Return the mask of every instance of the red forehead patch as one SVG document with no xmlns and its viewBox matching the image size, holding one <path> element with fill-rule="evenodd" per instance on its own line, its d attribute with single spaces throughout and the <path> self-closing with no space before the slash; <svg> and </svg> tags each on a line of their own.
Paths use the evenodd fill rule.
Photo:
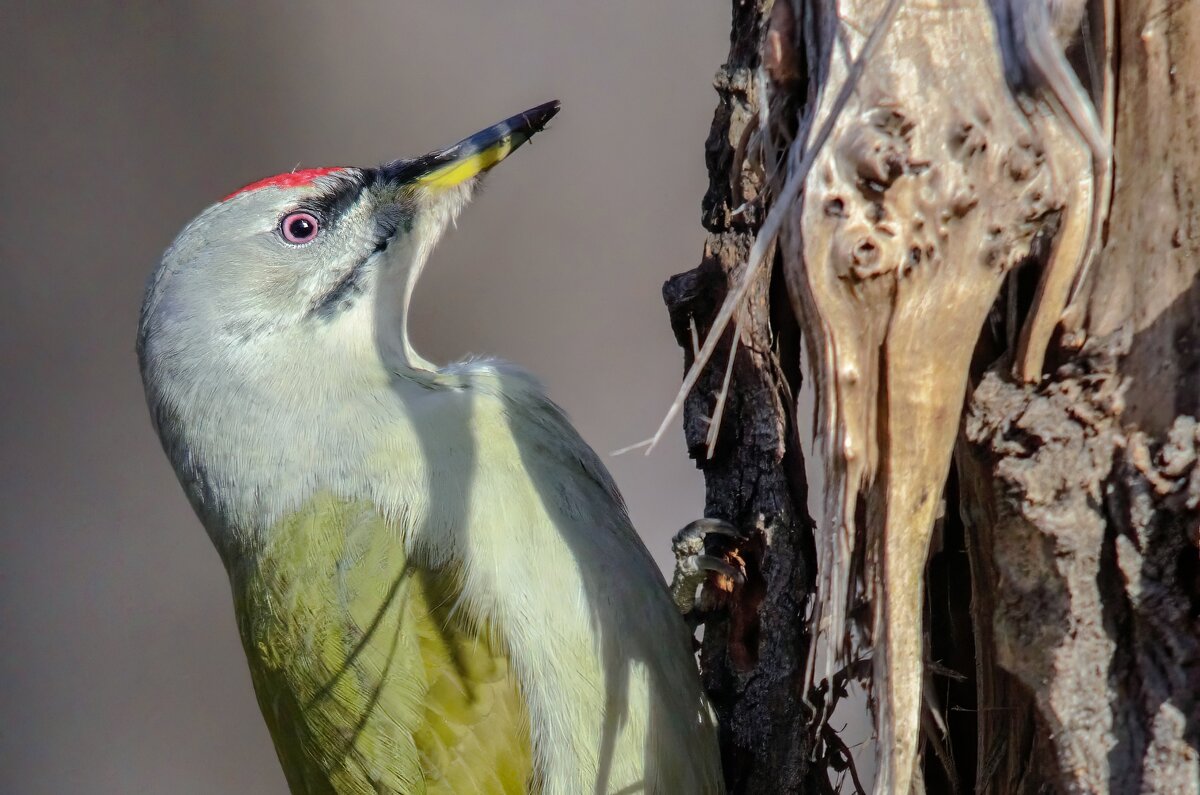
<svg viewBox="0 0 1200 795">
<path fill-rule="evenodd" d="M 224 197 L 221 201 L 225 201 L 244 193 L 268 187 L 291 188 L 310 184 L 317 178 L 343 170 L 343 167 L 323 167 L 298 170 L 277 175 L 262 179 L 245 186 Z"/>
</svg>

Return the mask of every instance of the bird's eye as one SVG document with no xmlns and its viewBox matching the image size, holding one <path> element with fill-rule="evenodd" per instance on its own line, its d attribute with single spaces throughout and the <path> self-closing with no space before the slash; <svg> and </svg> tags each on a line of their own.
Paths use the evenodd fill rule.
<svg viewBox="0 0 1200 795">
<path fill-rule="evenodd" d="M 318 219 L 314 214 L 304 211 L 297 211 L 286 214 L 280 223 L 280 233 L 286 242 L 295 245 L 299 245 L 307 243 L 314 239 L 318 233 L 320 228 Z"/>
</svg>

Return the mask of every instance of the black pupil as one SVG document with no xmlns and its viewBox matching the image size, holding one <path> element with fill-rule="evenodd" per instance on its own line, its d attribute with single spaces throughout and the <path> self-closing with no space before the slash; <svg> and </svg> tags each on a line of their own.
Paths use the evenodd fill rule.
<svg viewBox="0 0 1200 795">
<path fill-rule="evenodd" d="M 315 232 L 315 225 L 311 219 L 305 216 L 300 216 L 289 221 L 288 228 L 289 232 L 294 238 L 301 239 L 305 239 L 311 237 Z"/>
</svg>

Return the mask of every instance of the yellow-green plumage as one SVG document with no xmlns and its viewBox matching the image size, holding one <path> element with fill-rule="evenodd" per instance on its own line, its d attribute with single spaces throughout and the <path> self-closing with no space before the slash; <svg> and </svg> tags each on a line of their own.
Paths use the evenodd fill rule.
<svg viewBox="0 0 1200 795">
<path fill-rule="evenodd" d="M 487 632 L 456 611 L 458 588 L 455 573 L 421 568 L 406 560 L 394 531 L 373 507 L 323 496 L 277 525 L 256 555 L 230 570 L 237 615 L 259 701 L 294 793 L 524 793 L 530 790 L 532 765 L 528 718 L 507 658 Z"/>
</svg>

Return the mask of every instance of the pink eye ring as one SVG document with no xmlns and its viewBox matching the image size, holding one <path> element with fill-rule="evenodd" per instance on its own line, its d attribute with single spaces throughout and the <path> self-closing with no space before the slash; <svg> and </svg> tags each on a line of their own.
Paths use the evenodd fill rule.
<svg viewBox="0 0 1200 795">
<path fill-rule="evenodd" d="M 290 244 L 301 245 L 312 241 L 317 235 L 320 229 L 319 219 L 312 213 L 305 211 L 295 211 L 284 216 L 280 223 L 279 230 L 284 240 Z"/>
</svg>

